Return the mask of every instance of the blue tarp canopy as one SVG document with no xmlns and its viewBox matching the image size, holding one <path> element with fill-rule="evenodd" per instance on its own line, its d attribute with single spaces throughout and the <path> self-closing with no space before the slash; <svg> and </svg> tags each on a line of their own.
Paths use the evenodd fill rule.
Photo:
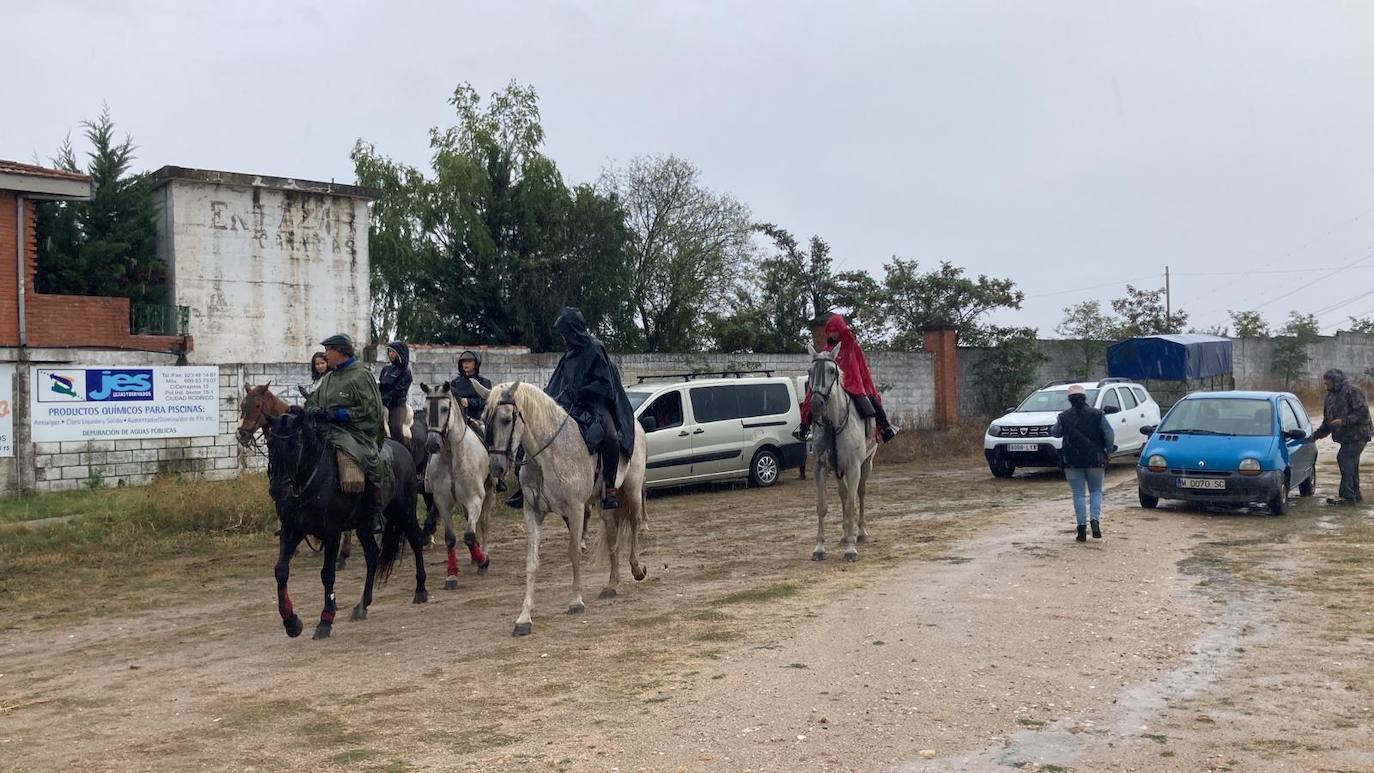
<svg viewBox="0 0 1374 773">
<path fill-rule="evenodd" d="M 1232 373 L 1232 342 L 1229 338 L 1200 334 L 1172 334 L 1135 337 L 1109 345 L 1107 352 L 1107 367 L 1109 376 L 1139 380 L 1183 381 L 1205 379 Z"/>
</svg>

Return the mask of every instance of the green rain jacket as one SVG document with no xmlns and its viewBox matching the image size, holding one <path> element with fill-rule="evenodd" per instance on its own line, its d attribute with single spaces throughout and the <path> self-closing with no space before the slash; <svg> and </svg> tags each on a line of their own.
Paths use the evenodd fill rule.
<svg viewBox="0 0 1374 773">
<path fill-rule="evenodd" d="M 328 442 L 358 462 L 369 482 L 387 492 L 391 484 L 391 471 L 380 452 L 385 436 L 385 418 L 378 385 L 370 370 L 354 358 L 323 375 L 315 389 L 306 400 L 305 406 L 323 408 L 329 412 L 332 420 L 322 426 L 321 430 Z"/>
</svg>

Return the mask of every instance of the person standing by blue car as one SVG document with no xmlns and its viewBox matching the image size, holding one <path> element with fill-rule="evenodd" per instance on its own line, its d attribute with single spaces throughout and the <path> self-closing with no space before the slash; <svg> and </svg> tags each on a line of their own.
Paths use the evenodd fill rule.
<svg viewBox="0 0 1374 773">
<path fill-rule="evenodd" d="M 1086 391 L 1080 384 L 1068 388 L 1069 409 L 1060 413 L 1051 431 L 1052 436 L 1063 439 L 1062 455 L 1065 475 L 1072 492 L 1077 526 L 1076 541 L 1086 542 L 1090 511 L 1091 532 L 1094 539 L 1100 539 L 1102 535 L 1100 524 L 1105 470 L 1110 455 L 1115 449 L 1113 430 L 1103 412 L 1087 405 Z"/>
</svg>

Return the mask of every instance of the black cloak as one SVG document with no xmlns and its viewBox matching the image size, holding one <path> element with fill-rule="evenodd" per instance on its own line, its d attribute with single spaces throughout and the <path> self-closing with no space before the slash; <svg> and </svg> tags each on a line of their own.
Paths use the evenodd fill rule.
<svg viewBox="0 0 1374 773">
<path fill-rule="evenodd" d="M 574 307 L 566 307 L 559 316 L 554 326 L 568 346 L 568 350 L 559 361 L 545 391 L 578 422 L 588 449 L 597 450 L 604 436 L 596 409 L 603 404 L 607 407 L 615 424 L 621 451 L 627 456 L 633 453 L 635 437 L 633 411 L 623 387 L 618 369 L 611 359 L 604 344 L 591 335 L 580 310 Z"/>
<path fill-rule="evenodd" d="M 387 349 L 397 352 L 398 359 L 396 364 L 388 364 L 382 369 L 378 384 L 383 405 L 388 409 L 406 404 L 413 377 L 410 368 L 410 357 L 408 347 L 404 342 L 394 341 L 387 344 Z"/>
<path fill-rule="evenodd" d="M 485 389 L 490 390 L 493 382 L 480 374 L 481 364 L 481 355 L 473 351 L 465 351 L 460 355 L 459 364 L 460 372 L 450 383 L 450 390 L 455 400 L 468 399 L 468 404 L 464 414 L 470 418 L 480 418 L 484 412 L 486 401 L 477 393 L 472 384 L 462 371 L 462 360 L 470 356 L 475 362 L 475 370 L 471 380 L 481 384 Z"/>
</svg>

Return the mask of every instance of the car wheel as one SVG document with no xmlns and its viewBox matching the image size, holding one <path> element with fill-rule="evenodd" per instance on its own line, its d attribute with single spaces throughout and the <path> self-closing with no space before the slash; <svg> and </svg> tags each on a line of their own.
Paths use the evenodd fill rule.
<svg viewBox="0 0 1374 773">
<path fill-rule="evenodd" d="M 1138 497 L 1141 507 L 1147 509 L 1152 509 L 1156 508 L 1159 502 L 1159 498 L 1156 496 L 1150 495 L 1141 490 L 1138 489 Z"/>
<path fill-rule="evenodd" d="M 1301 497 L 1309 497 L 1313 496 L 1315 492 L 1316 474 L 1316 466 L 1315 460 L 1311 472 L 1308 478 L 1299 484 L 1298 492 Z"/>
<path fill-rule="evenodd" d="M 1272 499 L 1267 504 L 1269 510 L 1272 515 L 1281 516 L 1286 513 L 1288 504 L 1287 502 L 1290 492 L 1290 487 L 1287 481 L 1285 481 L 1280 492 Z"/>
<path fill-rule="evenodd" d="M 1014 477 L 1015 466 L 1009 462 L 1004 460 L 996 460 L 994 461 L 989 461 L 989 468 L 994 477 L 1003 479 Z"/>
<path fill-rule="evenodd" d="M 765 448 L 759 450 L 754 456 L 749 469 L 749 480 L 752 485 L 759 487 L 770 487 L 777 482 L 781 469 L 781 463 L 778 454 L 771 449 Z"/>
</svg>

